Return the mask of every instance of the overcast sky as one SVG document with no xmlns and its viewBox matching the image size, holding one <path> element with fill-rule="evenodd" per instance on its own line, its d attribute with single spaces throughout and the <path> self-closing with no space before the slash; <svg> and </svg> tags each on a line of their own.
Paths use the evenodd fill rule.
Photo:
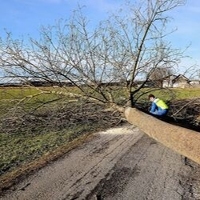
<svg viewBox="0 0 200 200">
<path fill-rule="evenodd" d="M 34 38 L 39 38 L 39 31 L 41 26 L 53 25 L 58 20 L 62 18 L 67 19 L 71 14 L 73 10 L 77 8 L 78 1 L 80 5 L 85 5 L 85 11 L 88 18 L 93 22 L 98 21 L 105 18 L 107 11 L 113 11 L 121 5 L 125 1 L 121 0 L 79 0 L 81 1 L 73 0 L 0 0 L 1 4 L 0 21 L 0 37 L 5 37 L 5 30 L 11 32 L 14 38 L 23 37 L 27 38 L 30 36 Z M 198 69 L 200 64 L 200 0 L 188 0 L 185 6 L 179 7 L 174 10 L 169 15 L 175 19 L 170 23 L 170 27 L 176 27 L 177 31 L 169 38 L 172 43 L 175 47 L 184 48 L 189 45 L 190 45 L 186 53 L 192 59 L 184 59 L 180 65 L 187 67 L 196 64 Z"/>
</svg>

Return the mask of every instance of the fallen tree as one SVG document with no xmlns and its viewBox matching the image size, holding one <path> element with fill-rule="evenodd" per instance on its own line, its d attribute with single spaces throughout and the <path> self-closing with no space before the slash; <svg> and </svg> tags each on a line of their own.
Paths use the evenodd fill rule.
<svg viewBox="0 0 200 200">
<path fill-rule="evenodd" d="M 147 114 L 140 111 L 135 108 L 127 107 L 124 111 L 125 116 L 128 121 L 129 122 L 137 126 L 148 135 L 156 140 L 161 143 L 177 152 L 182 155 L 200 164 L 200 136 L 199 132 L 188 129 L 178 126 L 166 123 L 152 116 Z"/>
<path fill-rule="evenodd" d="M 130 97 L 132 107 L 138 102 L 141 96 L 145 96 L 148 93 L 153 92 L 159 88 L 146 87 L 150 83 L 158 83 L 165 76 L 170 74 L 178 65 L 180 61 L 184 56 L 184 51 L 176 48 L 172 47 L 166 36 L 174 32 L 165 28 L 170 19 L 166 14 L 170 11 L 185 4 L 185 0 L 152 0 L 150 1 L 137 1 L 133 4 L 127 3 L 125 7 L 115 14 L 111 15 L 108 20 L 102 21 L 93 31 L 89 25 L 88 20 L 83 14 L 83 10 L 79 9 L 66 21 L 60 21 L 56 26 L 43 27 L 41 30 L 41 38 L 38 40 L 31 38 L 28 44 L 18 39 L 14 39 L 11 33 L 7 33 L 7 38 L 0 38 L 0 69 L 3 74 L 13 78 L 17 78 L 24 83 L 30 83 L 36 81 L 41 81 L 47 83 L 51 83 L 56 82 L 56 86 L 65 88 L 63 82 L 72 84 L 78 90 L 73 95 L 76 99 L 84 99 L 91 100 L 110 107 L 116 107 L 125 106 Z M 170 137 L 164 140 L 167 146 L 178 148 L 179 144 L 176 144 L 180 137 L 189 139 L 190 134 L 184 135 L 186 133 L 191 131 L 172 126 L 166 127 L 163 122 L 157 121 L 153 118 L 131 109 L 130 114 L 127 114 L 130 109 L 128 108 L 125 113 L 128 120 L 141 128 L 145 133 L 155 133 L 151 136 L 161 141 L 165 138 Z M 162 124 L 167 134 L 153 135 L 160 132 L 157 128 Z M 142 76 L 144 76 L 142 83 L 138 84 L 137 79 Z M 26 97 L 18 102 L 22 103 L 31 99 Z M 35 110 L 47 104 L 46 102 L 42 102 Z M 59 100 L 65 96 L 60 94 L 54 101 Z M 64 115 L 58 115 L 57 121 L 60 121 Z M 125 94 L 117 95 L 117 91 L 124 91 Z M 188 140 L 185 139 L 184 145 L 179 152 L 182 153 L 182 149 Z M 48 122 L 49 117 L 41 119 Z M 132 113 L 138 114 L 131 118 Z M 189 152 L 190 145 L 188 145 L 188 149 L 184 150 Z M 118 87 L 112 87 L 116 82 Z M 148 127 L 146 121 L 151 121 Z M 45 93 L 41 89 L 39 94 Z M 38 120 L 36 116 L 34 112 L 34 119 Z M 179 110 L 174 114 L 177 116 Z M 24 116 L 21 121 L 24 123 Z M 161 77 L 157 74 L 163 74 Z"/>
<path fill-rule="evenodd" d="M 38 40 L 31 38 L 28 44 L 18 39 L 14 39 L 11 33 L 7 33 L 7 38 L 0 38 L 0 71 L 7 76 L 30 85 L 34 82 L 56 83 L 56 86 L 66 90 L 66 93 L 61 93 L 53 100 L 60 107 L 59 112 L 54 110 L 42 111 L 44 113 L 39 113 L 39 108 L 44 108 L 44 105 L 52 101 L 42 101 L 38 99 L 39 105 L 30 111 L 32 112 L 19 113 L 22 121 L 10 119 L 12 126 L 5 124 L 9 121 L 5 119 L 1 122 L 8 127 L 16 130 L 16 121 L 22 128 L 26 127 L 27 119 L 34 129 L 30 129 L 35 133 L 34 121 L 46 128 L 49 125 L 57 130 L 71 124 L 73 125 L 82 120 L 85 123 L 93 123 L 90 116 L 88 109 L 82 106 L 84 101 L 87 100 L 121 111 L 129 99 L 129 96 L 133 105 L 149 92 L 153 92 L 158 89 L 150 87 L 142 91 L 141 89 L 147 86 L 147 83 L 159 81 L 162 77 L 156 77 L 157 71 L 168 72 L 177 67 L 183 55 L 184 51 L 172 47 L 170 43 L 164 38 L 172 32 L 165 29 L 169 18 L 165 13 L 172 10 L 177 7 L 184 4 L 185 0 L 157 0 L 145 1 L 139 1 L 133 5 L 126 4 L 125 9 L 112 16 L 108 20 L 101 22 L 99 26 L 92 31 L 87 19 L 82 14 L 82 10 L 76 11 L 68 21 L 61 21 L 57 25 L 44 28 L 41 31 L 41 38 Z M 125 115 L 128 121 L 136 125 L 142 130 L 154 138 L 167 146 L 192 159 L 199 163 L 198 152 L 194 143 L 195 143 L 196 132 L 190 131 L 161 122 L 156 119 L 151 117 L 132 108 L 125 108 Z M 65 107 L 58 104 L 60 99 L 65 100 L 66 94 L 77 101 L 79 100 L 80 106 L 72 112 L 64 109 Z M 18 108 L 26 108 L 24 103 L 33 100 L 33 96 L 27 96 L 18 101 L 12 113 L 28 110 Z M 102 112 L 105 117 L 104 111 L 100 112 L 93 104 L 92 114 L 99 123 L 99 117 Z M 72 85 L 78 90 L 73 92 L 72 96 L 63 83 Z M 137 83 L 137 77 L 145 76 L 144 81 L 140 84 Z M 40 91 L 38 96 L 47 92 L 42 88 L 36 88 Z M 54 123 L 50 114 L 53 114 L 56 123 Z M 161 127 L 161 123 L 163 127 L 160 132 L 156 127 Z M 79 115 L 81 110 L 84 117 Z M 120 96 L 116 93 L 120 90 Z M 65 103 L 69 106 L 69 100 Z M 178 115 L 178 111 L 174 114 Z M 104 121 L 105 118 L 100 118 Z"/>
</svg>

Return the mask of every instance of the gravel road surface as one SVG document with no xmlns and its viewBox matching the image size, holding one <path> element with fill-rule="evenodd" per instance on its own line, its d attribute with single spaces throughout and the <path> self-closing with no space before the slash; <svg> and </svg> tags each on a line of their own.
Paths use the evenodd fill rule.
<svg viewBox="0 0 200 200">
<path fill-rule="evenodd" d="M 138 200 L 191 200 L 200 199 L 200 195 L 199 180 L 195 179 L 197 183 L 193 186 L 194 180 L 190 178 L 194 173 L 194 169 L 199 168 L 185 158 L 160 144 L 143 133 L 136 127 L 128 124 L 121 127 L 114 128 L 94 134 L 94 137 L 77 148 L 69 152 L 62 158 L 50 164 L 29 177 L 17 185 L 0 198 L 2 200 L 71 200 L 79 199 L 84 200 Z"/>
</svg>

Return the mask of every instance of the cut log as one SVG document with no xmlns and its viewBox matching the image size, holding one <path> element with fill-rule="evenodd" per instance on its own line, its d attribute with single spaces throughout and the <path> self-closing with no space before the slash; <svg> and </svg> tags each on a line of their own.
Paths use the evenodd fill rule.
<svg viewBox="0 0 200 200">
<path fill-rule="evenodd" d="M 145 133 L 156 140 L 157 141 L 168 147 L 182 155 L 194 161 L 199 164 L 200 164 L 200 132 L 195 131 L 178 126 L 167 123 L 156 118 L 150 115 L 144 113 L 134 108 L 128 107 L 124 110 L 125 116 L 129 123 L 130 123 L 138 127 Z"/>
</svg>

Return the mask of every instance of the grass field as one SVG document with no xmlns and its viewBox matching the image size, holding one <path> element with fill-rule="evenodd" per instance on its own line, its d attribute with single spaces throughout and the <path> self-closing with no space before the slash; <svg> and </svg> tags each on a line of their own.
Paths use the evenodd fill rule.
<svg viewBox="0 0 200 200">
<path fill-rule="evenodd" d="M 105 122 L 113 118 L 111 113 L 101 113 L 103 118 L 98 118 L 87 111 L 87 108 L 80 104 L 69 104 L 67 99 L 62 96 L 62 91 L 58 96 L 53 93 L 43 93 L 42 96 L 40 90 L 33 88 L 0 88 L 0 110 L 1 112 L 0 117 L 1 119 L 9 114 L 13 116 L 18 113 L 17 109 L 22 109 L 19 102 L 23 102 L 23 108 L 25 111 L 32 110 L 45 102 L 52 101 L 53 103 L 46 105 L 42 108 L 37 110 L 39 116 L 42 119 L 34 125 L 32 121 L 30 122 L 33 126 L 30 132 L 24 125 L 20 130 L 16 128 L 21 118 L 16 118 L 16 121 L 12 121 L 12 125 L 9 121 L 5 122 L 8 128 L 14 126 L 13 133 L 12 131 L 4 132 L 0 131 L 0 176 L 2 180 L 2 183 L 18 174 L 20 170 L 26 169 L 28 164 L 35 160 L 38 162 L 39 167 L 43 161 L 41 157 L 52 154 L 53 159 L 56 151 L 60 153 L 61 148 L 63 154 L 70 149 L 71 142 L 75 139 L 96 131 L 102 129 L 108 128 L 111 124 Z M 196 88 L 192 88 L 188 89 L 174 89 L 171 91 L 165 90 L 152 92 L 157 96 L 166 100 L 170 100 L 173 98 L 180 99 L 184 99 L 200 97 L 200 89 Z M 69 108 L 77 108 L 73 110 L 73 116 L 76 120 L 73 124 L 68 126 L 69 114 L 64 115 L 62 112 L 63 120 L 63 124 L 61 124 L 60 119 L 48 129 L 46 126 L 46 120 L 50 125 L 53 119 L 54 118 L 45 118 L 45 120 L 45 124 L 42 120 L 44 120 L 41 116 L 45 116 L 50 113 L 56 113 L 61 107 L 66 108 L 65 112 L 67 113 Z M 86 115 L 84 120 L 81 124 L 81 117 L 77 118 L 76 113 L 80 112 L 80 109 L 82 114 Z M 103 108 L 93 106 L 94 108 L 93 112 L 99 111 Z M 68 88 L 66 92 L 73 92 L 74 88 Z M 117 125 L 117 119 L 114 115 L 114 121 L 113 125 Z M 51 91 L 53 88 L 42 88 L 46 91 Z M 59 93 L 60 88 L 54 89 Z M 56 128 L 56 123 L 59 123 L 58 128 Z M 48 160 L 52 160 L 51 156 L 49 156 Z M 10 111 L 14 104 L 15 108 Z M 56 117 L 60 116 L 60 112 Z M 109 115 L 110 118 L 106 119 Z M 146 99 L 147 93 L 145 97 Z"/>
<path fill-rule="evenodd" d="M 174 98 L 177 100 L 186 99 L 199 98 L 200 96 L 200 88 L 178 88 L 174 89 L 171 89 L 170 92 L 165 92 L 163 96 L 163 93 L 161 93 L 161 97 L 162 97 L 166 100 L 170 100 Z M 159 97 L 160 96 L 159 93 L 161 92 L 158 92 L 158 94 L 156 93 Z"/>
</svg>

